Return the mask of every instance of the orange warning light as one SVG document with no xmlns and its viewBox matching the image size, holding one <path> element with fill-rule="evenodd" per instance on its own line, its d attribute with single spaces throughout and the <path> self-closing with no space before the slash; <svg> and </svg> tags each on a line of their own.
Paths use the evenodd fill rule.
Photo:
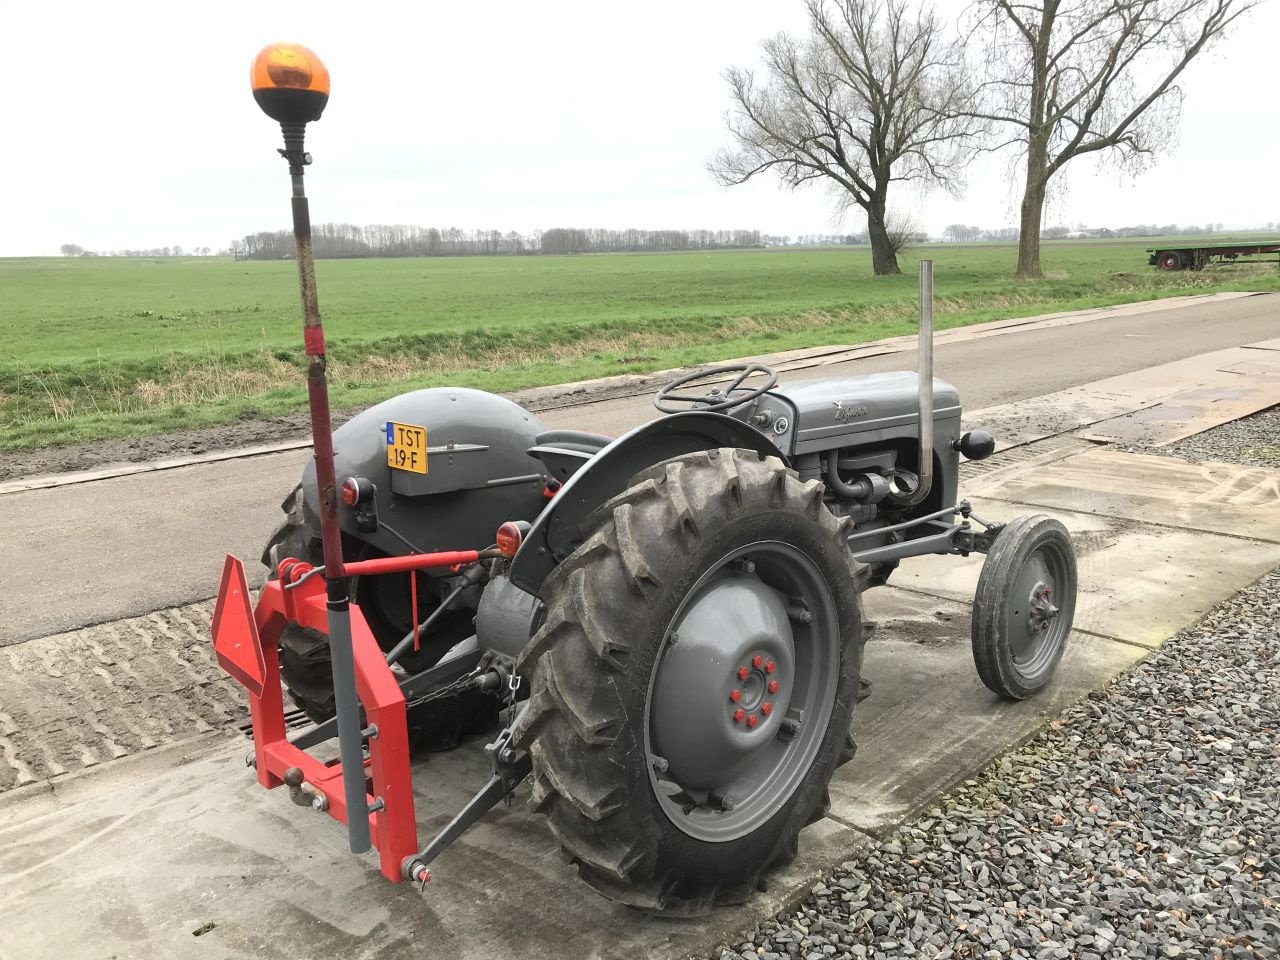
<svg viewBox="0 0 1280 960">
<path fill-rule="evenodd" d="M 254 98 L 264 112 L 277 121 L 294 126 L 319 119 L 328 101 L 330 89 L 330 77 L 327 69 L 315 53 L 301 44 L 277 43 L 264 47 L 254 60 L 251 70 L 251 85 Z"/>
<path fill-rule="evenodd" d="M 253 90 L 282 89 L 308 90 L 327 95 L 330 91 L 330 79 L 328 71 L 318 56 L 306 46 L 290 43 L 276 43 L 265 46 L 254 60 L 251 71 L 251 85 Z"/>
</svg>

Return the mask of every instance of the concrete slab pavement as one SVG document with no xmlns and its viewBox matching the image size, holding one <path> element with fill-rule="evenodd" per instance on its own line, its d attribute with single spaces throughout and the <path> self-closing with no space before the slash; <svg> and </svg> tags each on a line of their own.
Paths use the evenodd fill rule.
<svg viewBox="0 0 1280 960">
<path fill-rule="evenodd" d="M 1280 360 L 1265 352 L 1261 361 L 1256 344 L 1235 347 L 1155 365 L 1009 403 L 967 411 L 964 418 L 966 429 L 985 428 L 995 433 L 998 451 L 1068 432 L 1095 443 L 1135 443 L 1154 446 L 1164 445 L 1280 403 Z M 1253 368 L 1253 372 L 1242 373 L 1241 365 Z"/>
<path fill-rule="evenodd" d="M 997 479 L 987 478 L 970 486 L 980 497 L 1076 511 L 1280 544 L 1280 470 L 1210 462 L 1190 463 L 1165 457 L 1126 453 L 1112 448 L 1098 448 L 1057 462 Z"/>
<path fill-rule="evenodd" d="M 1071 534 L 1076 547 L 1080 582 L 1074 623 L 1077 630 L 1148 647 L 1156 647 L 1176 631 L 1197 621 L 1205 612 L 1280 563 L 1280 544 L 1149 524 L 1040 505 L 970 497 L 974 512 L 988 520 L 1008 520 L 1023 514 L 1044 514 L 1060 520 Z M 966 601 L 973 597 L 981 565 L 958 563 L 949 557 L 927 556 L 906 563 L 894 574 L 893 585 L 930 597 Z"/>
<path fill-rule="evenodd" d="M 864 594 L 865 611 L 879 623 L 874 640 L 867 647 L 863 675 L 873 683 L 872 695 L 857 707 L 854 728 L 860 748 L 854 762 L 837 772 L 831 786 L 833 818 L 868 832 L 881 832 L 915 815 L 956 783 L 970 777 L 1002 753 L 1034 735 L 1048 717 L 1056 716 L 1069 703 L 1106 684 L 1148 654 L 1143 648 L 1074 632 L 1055 683 L 1032 700 L 1014 703 L 1000 700 L 982 685 L 975 671 L 969 639 L 971 605 L 951 600 L 923 597 L 889 586 Z"/>
</svg>

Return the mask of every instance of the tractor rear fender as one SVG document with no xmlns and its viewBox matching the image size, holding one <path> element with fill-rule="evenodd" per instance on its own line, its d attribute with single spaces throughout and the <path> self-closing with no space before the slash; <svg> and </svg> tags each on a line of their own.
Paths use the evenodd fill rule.
<svg viewBox="0 0 1280 960">
<path fill-rule="evenodd" d="M 339 500 L 339 521 L 345 533 L 392 557 L 407 553 L 406 539 L 420 552 L 490 547 L 498 524 L 506 520 L 532 520 L 544 507 L 545 467 L 527 452 L 546 428 L 535 416 L 508 399 L 482 391 L 462 388 L 428 388 L 395 396 L 360 413 L 334 431 L 337 483 L 353 476 L 369 479 L 376 490 L 373 503 L 381 526 L 375 530 L 362 530 L 353 508 Z M 388 464 L 387 423 L 421 426 L 425 434 L 423 473 L 391 469 Z M 319 503 L 313 458 L 304 469 L 302 482 L 307 514 L 318 519 Z"/>
<path fill-rule="evenodd" d="M 788 459 L 768 438 L 747 424 L 721 413 L 693 412 L 668 415 L 638 427 L 609 444 L 571 476 L 531 527 L 511 565 L 510 580 L 525 591 L 537 595 L 546 576 L 581 544 L 581 524 L 595 508 L 627 488 L 630 480 L 639 472 L 659 462 L 696 451 L 721 448 L 741 448 L 755 451 L 764 456 L 774 456 L 788 464 Z"/>
</svg>

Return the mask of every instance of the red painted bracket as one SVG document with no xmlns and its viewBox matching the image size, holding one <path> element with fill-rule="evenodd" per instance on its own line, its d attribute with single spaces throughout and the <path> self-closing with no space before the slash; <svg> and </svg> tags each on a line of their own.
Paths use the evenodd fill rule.
<svg viewBox="0 0 1280 960">
<path fill-rule="evenodd" d="M 286 772 L 296 767 L 313 796 L 323 796 L 327 814 L 345 824 L 349 815 L 342 786 L 342 765 L 323 762 L 288 742 L 285 725 L 278 650 L 279 639 L 287 625 L 294 624 L 328 634 L 324 578 L 313 577 L 286 590 L 285 583 L 293 583 L 310 568 L 293 560 L 280 565 L 284 577 L 266 583 L 256 606 L 250 612 L 248 587 L 241 561 L 228 555 L 215 609 L 212 632 L 215 652 L 222 668 L 248 690 L 253 728 L 254 753 L 259 783 L 268 788 L 283 785 Z M 352 603 L 350 611 L 357 693 L 369 726 L 377 731 L 368 739 L 369 757 L 365 764 L 366 800 L 374 811 L 353 813 L 369 817 L 371 837 L 379 855 L 381 873 L 394 883 L 402 882 L 401 864 L 418 851 L 404 695 L 357 605 Z"/>
<path fill-rule="evenodd" d="M 247 581 L 242 563 L 234 556 L 227 556 L 213 614 L 211 630 L 216 658 L 223 670 L 243 685 L 254 697 L 261 697 L 266 679 L 266 664 L 254 617 Z"/>
</svg>

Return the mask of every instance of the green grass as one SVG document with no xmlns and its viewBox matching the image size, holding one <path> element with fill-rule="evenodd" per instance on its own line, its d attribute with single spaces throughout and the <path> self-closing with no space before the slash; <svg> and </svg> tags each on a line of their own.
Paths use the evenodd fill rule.
<svg viewBox="0 0 1280 960">
<path fill-rule="evenodd" d="M 1143 241 L 1045 244 L 1045 281 L 1014 281 L 1015 248 L 1007 245 L 922 246 L 903 258 L 902 277 L 873 278 L 866 249 L 826 248 L 648 255 L 323 261 L 317 265 L 321 307 L 327 329 L 335 408 L 362 406 L 407 388 L 446 383 L 504 390 L 810 345 L 857 342 L 911 331 L 914 325 L 917 257 L 933 257 L 939 327 L 1219 289 L 1280 289 L 1276 266 L 1209 269 L 1202 273 L 1162 273 L 1146 266 Z M 0 450 L 163 432 L 289 412 L 305 404 L 296 272 L 293 262 L 240 263 L 219 259 L 0 259 Z"/>
</svg>

